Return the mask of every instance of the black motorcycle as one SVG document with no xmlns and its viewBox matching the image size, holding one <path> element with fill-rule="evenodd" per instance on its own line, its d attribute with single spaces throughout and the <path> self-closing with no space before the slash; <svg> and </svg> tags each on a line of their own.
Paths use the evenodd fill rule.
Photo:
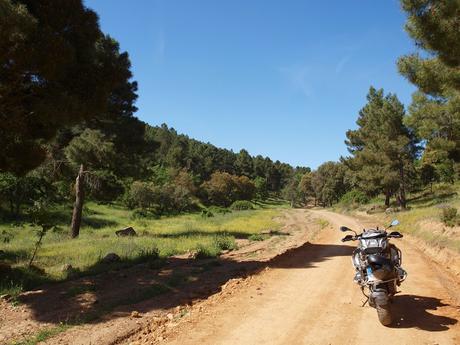
<svg viewBox="0 0 460 345">
<path fill-rule="evenodd" d="M 392 298 L 397 292 L 397 287 L 407 278 L 407 272 L 401 268 L 402 254 L 400 250 L 394 245 L 389 243 L 389 238 L 403 238 L 402 234 L 395 231 L 387 233 L 387 230 L 392 227 L 398 225 L 400 221 L 394 220 L 387 229 L 364 229 L 363 233 L 358 234 L 353 230 L 345 226 L 339 227 L 342 232 L 352 231 L 355 235 L 348 235 L 343 238 L 342 242 L 359 240 L 359 244 L 352 255 L 352 263 L 356 270 L 354 281 L 359 284 L 366 299 L 363 306 L 368 302 L 370 306 L 376 308 L 379 320 L 383 325 L 387 326 L 392 323 L 392 315 L 391 308 Z"/>
</svg>

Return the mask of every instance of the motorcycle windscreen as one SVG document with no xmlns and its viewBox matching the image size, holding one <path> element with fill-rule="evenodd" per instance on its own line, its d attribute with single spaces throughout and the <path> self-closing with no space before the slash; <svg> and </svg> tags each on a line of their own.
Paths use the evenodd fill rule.
<svg viewBox="0 0 460 345">
<path fill-rule="evenodd" d="M 364 238 L 360 239 L 360 245 L 364 253 L 369 254 L 375 254 L 383 251 L 387 248 L 388 244 L 388 239 L 384 237 L 379 237 L 381 238 Z"/>
</svg>

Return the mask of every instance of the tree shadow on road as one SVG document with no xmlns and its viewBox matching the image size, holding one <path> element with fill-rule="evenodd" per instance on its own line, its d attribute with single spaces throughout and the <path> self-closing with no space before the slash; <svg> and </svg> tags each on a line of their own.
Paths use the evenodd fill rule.
<svg viewBox="0 0 460 345">
<path fill-rule="evenodd" d="M 290 249 L 268 261 L 259 261 L 248 258 L 243 261 L 238 261 L 224 256 L 216 259 L 199 260 L 191 258 L 171 257 L 167 259 L 167 264 L 161 267 L 144 264 L 121 270 L 108 266 L 105 273 L 81 278 L 71 281 L 43 286 L 40 290 L 21 295 L 18 300 L 32 310 L 32 318 L 40 322 L 55 323 L 63 322 L 96 323 L 110 318 L 129 315 L 134 310 L 142 312 L 167 309 L 190 303 L 197 299 L 204 299 L 220 291 L 222 286 L 231 279 L 242 278 L 258 273 L 267 268 L 281 268 L 288 269 L 315 268 L 317 263 L 339 256 L 350 256 L 354 247 L 343 245 L 313 244 L 307 242 L 299 247 Z"/>
<path fill-rule="evenodd" d="M 458 322 L 458 320 L 450 317 L 437 315 L 430 312 L 442 307 L 447 307 L 451 306 L 442 302 L 439 298 L 413 295 L 396 295 L 393 306 L 394 320 L 395 318 L 393 328 L 415 328 L 428 331 L 445 331 Z"/>
</svg>

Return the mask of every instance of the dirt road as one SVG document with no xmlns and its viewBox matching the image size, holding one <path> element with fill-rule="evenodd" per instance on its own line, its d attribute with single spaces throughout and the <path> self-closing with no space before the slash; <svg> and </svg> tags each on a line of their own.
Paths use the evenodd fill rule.
<svg viewBox="0 0 460 345">
<path fill-rule="evenodd" d="M 160 339 L 161 343 L 186 345 L 191 344 L 265 344 L 430 344 L 451 345 L 460 344 L 460 316 L 458 286 L 423 254 L 403 239 L 394 241 L 403 251 L 403 265 L 409 273 L 408 279 L 401 287 L 402 292 L 395 298 L 395 315 L 398 321 L 391 327 L 384 327 L 379 324 L 375 309 L 361 306 L 364 297 L 352 281 L 353 271 L 350 261 L 352 245 L 344 245 L 339 241 L 343 234 L 336 230 L 340 224 L 359 229 L 363 227 L 352 218 L 325 211 L 312 211 L 298 210 L 297 212 L 314 212 L 315 216 L 328 220 L 332 227 L 322 231 L 313 243 L 302 246 L 286 255 L 267 270 L 253 278 L 249 285 L 201 312 L 191 316 L 164 339 Z M 148 339 L 156 343 L 159 339 Z"/>
</svg>

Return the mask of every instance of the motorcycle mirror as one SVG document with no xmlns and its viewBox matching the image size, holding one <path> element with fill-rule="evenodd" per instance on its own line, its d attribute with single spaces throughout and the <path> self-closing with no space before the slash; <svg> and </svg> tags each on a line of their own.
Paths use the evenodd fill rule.
<svg viewBox="0 0 460 345">
<path fill-rule="evenodd" d="M 394 231 L 390 233 L 389 236 L 389 237 L 398 238 L 402 238 L 403 236 L 400 232 Z"/>
<path fill-rule="evenodd" d="M 353 236 L 351 235 L 347 235 L 340 241 L 344 242 L 349 241 L 353 239 Z"/>
<path fill-rule="evenodd" d="M 389 227 L 391 227 L 399 225 L 401 223 L 396 219 L 394 219 L 391 223 Z"/>
<path fill-rule="evenodd" d="M 345 226 L 341 226 L 340 229 L 340 231 L 344 232 L 351 231 L 353 231 L 351 229 Z"/>
</svg>

